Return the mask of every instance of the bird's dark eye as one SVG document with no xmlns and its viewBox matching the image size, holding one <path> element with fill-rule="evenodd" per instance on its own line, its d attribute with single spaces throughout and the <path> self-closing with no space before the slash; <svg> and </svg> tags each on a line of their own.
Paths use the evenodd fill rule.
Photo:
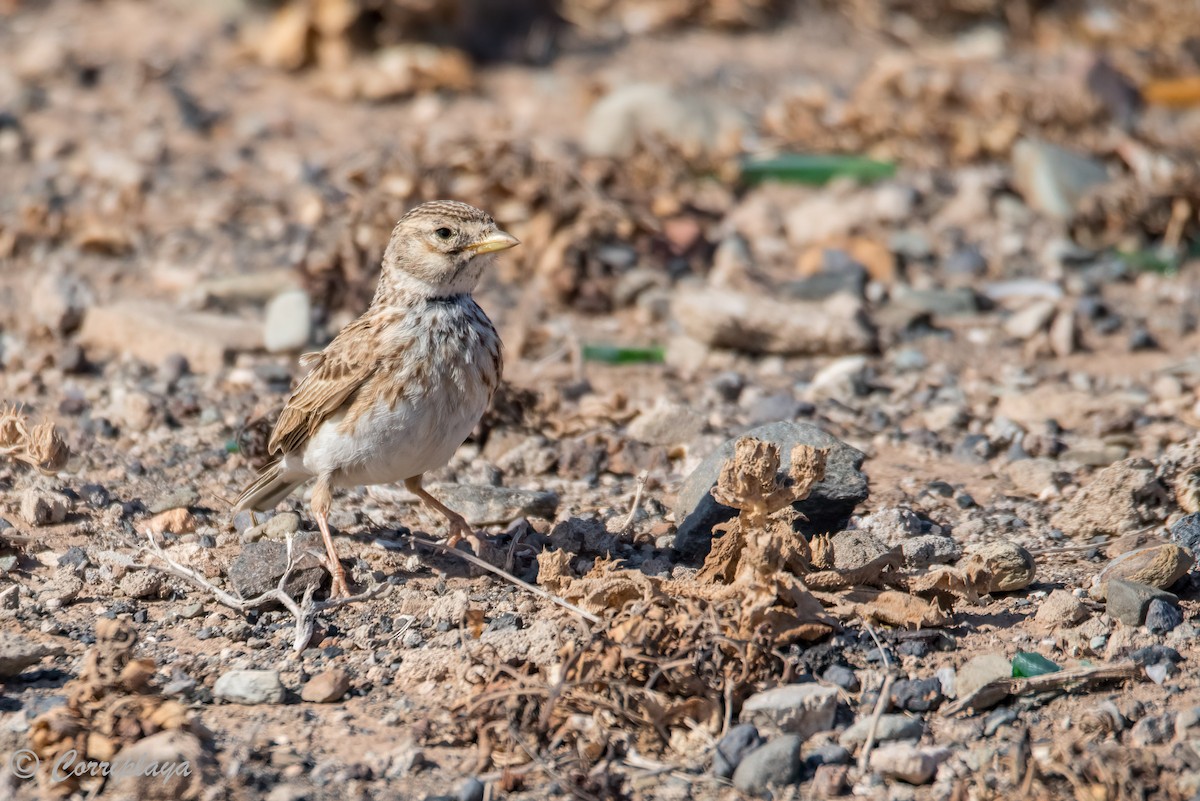
<svg viewBox="0 0 1200 801">
<path fill-rule="evenodd" d="M 450 228 L 446 227 L 441 227 L 437 229 L 436 228 L 435 233 L 440 239 L 445 240 L 450 238 L 453 232 Z"/>
</svg>

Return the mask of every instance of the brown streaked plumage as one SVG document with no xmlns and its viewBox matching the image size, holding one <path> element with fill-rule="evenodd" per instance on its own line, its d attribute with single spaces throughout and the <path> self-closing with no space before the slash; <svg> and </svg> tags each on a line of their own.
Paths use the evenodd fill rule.
<svg viewBox="0 0 1200 801">
<path fill-rule="evenodd" d="M 497 228 L 490 215 L 456 201 L 436 201 L 417 206 L 396 224 L 384 255 L 379 285 L 368 311 L 341 331 L 322 352 L 303 355 L 300 363 L 312 367 L 290 396 L 269 439 L 268 450 L 277 457 L 239 497 L 235 509 L 270 510 L 309 478 L 316 478 L 311 504 L 328 553 L 335 594 L 348 594 L 343 568 L 337 558 L 327 522 L 334 486 L 400 482 L 448 520 L 452 544 L 472 532 L 464 519 L 421 488 L 422 473 L 444 466 L 478 421 L 498 386 L 503 366 L 500 341 L 493 324 L 470 296 L 493 253 L 517 245 L 517 240 Z"/>
</svg>

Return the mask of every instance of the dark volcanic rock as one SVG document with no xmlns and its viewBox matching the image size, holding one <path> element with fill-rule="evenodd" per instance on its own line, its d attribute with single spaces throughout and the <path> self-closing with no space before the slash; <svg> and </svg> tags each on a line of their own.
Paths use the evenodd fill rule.
<svg viewBox="0 0 1200 801">
<path fill-rule="evenodd" d="M 867 478 L 860 470 L 865 455 L 814 425 L 783 421 L 757 427 L 743 434 L 774 443 L 780 447 L 781 469 L 786 471 L 790 465 L 790 453 L 797 444 L 829 449 L 825 479 L 815 486 L 809 497 L 794 505 L 808 520 L 798 522 L 799 529 L 809 536 L 843 528 L 857 505 L 865 500 L 869 494 Z M 735 517 L 736 511 L 715 501 L 709 491 L 716 482 L 724 462 L 732 456 L 737 437 L 733 437 L 708 456 L 685 480 L 674 507 L 675 519 L 680 522 L 675 547 L 688 557 L 701 557 L 708 552 L 713 526 Z"/>
<path fill-rule="evenodd" d="M 228 577 L 235 590 L 244 598 L 252 598 L 278 586 L 287 564 L 287 552 L 286 543 L 265 540 L 246 544 L 239 555 L 228 569 Z M 329 576 L 321 565 L 320 556 L 324 551 L 320 536 L 312 532 L 305 532 L 294 538 L 294 548 L 297 554 L 293 571 L 286 588 L 287 592 L 296 597 L 302 596 L 308 587 L 319 587 Z"/>
</svg>

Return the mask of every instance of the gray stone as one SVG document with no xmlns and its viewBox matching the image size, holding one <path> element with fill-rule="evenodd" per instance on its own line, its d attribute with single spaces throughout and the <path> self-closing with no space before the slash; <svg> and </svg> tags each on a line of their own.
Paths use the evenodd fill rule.
<svg viewBox="0 0 1200 801">
<path fill-rule="evenodd" d="M 845 665 L 834 665 L 828 667 L 821 675 L 823 681 L 834 684 L 851 693 L 858 692 L 861 688 L 861 684 L 855 671 Z"/>
<path fill-rule="evenodd" d="M 834 554 L 834 566 L 841 570 L 852 570 L 860 568 L 888 553 L 889 549 L 879 538 L 868 532 L 852 529 L 837 533 L 831 537 Z"/>
<path fill-rule="evenodd" d="M 287 565 L 287 545 L 283 542 L 265 540 L 246 544 L 228 569 L 227 575 L 235 591 L 245 598 L 252 598 L 277 587 Z M 322 565 L 321 556 L 324 552 L 324 547 L 319 535 L 307 531 L 294 539 L 295 559 L 292 575 L 285 588 L 289 594 L 299 597 L 310 587 L 317 589 L 326 579 L 328 574 Z"/>
<path fill-rule="evenodd" d="M 941 316 L 954 316 L 975 315 L 979 310 L 979 301 L 974 291 L 966 287 L 947 289 L 930 288 L 926 289 L 917 289 L 901 285 L 893 291 L 891 300 L 893 304 L 915 312 Z"/>
<path fill-rule="evenodd" d="M 1161 599 L 1156 598 L 1151 600 L 1147 608 L 1144 625 L 1150 632 L 1158 634 L 1170 632 L 1183 623 L 1184 618 L 1180 609 L 1174 605 Z"/>
<path fill-rule="evenodd" d="M 65 652 L 61 646 L 49 646 L 31 641 L 27 636 L 6 632 L 0 632 L 0 678 L 9 678 L 17 675 L 26 668 L 35 664 L 47 656 L 62 656 Z"/>
<path fill-rule="evenodd" d="M 799 529 L 808 535 L 843 529 L 855 507 L 869 496 L 867 478 L 860 470 L 865 455 L 812 424 L 783 421 L 769 424 L 752 429 L 744 434 L 777 444 L 780 449 L 781 469 L 788 470 L 792 450 L 798 444 L 829 449 L 825 478 L 814 487 L 808 498 L 794 505 L 808 519 L 798 523 Z M 708 552 L 713 526 L 736 516 L 736 510 L 717 503 L 710 493 L 725 461 L 732 457 L 737 438 L 731 438 L 711 454 L 688 476 L 678 494 L 673 510 L 679 524 L 676 546 L 684 555 L 695 558 Z"/>
<path fill-rule="evenodd" d="M 940 706 L 944 699 L 940 680 L 936 676 L 923 679 L 914 679 L 897 681 L 893 686 L 891 693 L 891 700 L 896 707 L 909 712 L 926 712 L 935 710 Z"/>
<path fill-rule="evenodd" d="M 938 535 L 923 535 L 905 540 L 900 543 L 908 568 L 917 569 L 936 564 L 949 564 L 955 562 L 962 554 L 962 548 L 957 541 L 950 537 Z"/>
<path fill-rule="evenodd" d="M 527 490 L 482 485 L 440 484 L 429 488 L 430 492 L 449 507 L 465 517 L 472 526 L 505 525 L 519 518 L 535 518 L 554 519 L 559 503 L 559 497 L 556 492 Z"/>
<path fill-rule="evenodd" d="M 1109 616 L 1131 626 L 1140 626 L 1146 620 L 1147 610 L 1153 600 L 1157 599 L 1172 605 L 1178 604 L 1178 599 L 1170 593 L 1145 584 L 1119 579 L 1111 579 L 1107 586 L 1106 609 Z"/>
<path fill-rule="evenodd" d="M 771 724 L 786 732 L 799 735 L 806 739 L 816 733 L 832 729 L 836 712 L 838 692 L 836 688 L 810 683 L 786 685 L 757 693 L 747 698 L 742 707 L 742 717 L 761 726 Z"/>
<path fill-rule="evenodd" d="M 311 302 L 307 292 L 300 290 L 289 290 L 276 295 L 267 305 L 263 327 L 263 340 L 266 350 L 273 353 L 297 350 L 303 347 L 309 342 L 311 335 Z"/>
<path fill-rule="evenodd" d="M 1066 219 L 1074 214 L 1078 203 L 1088 190 L 1109 180 L 1105 166 L 1098 161 L 1043 141 L 1031 139 L 1023 139 L 1014 144 L 1012 152 L 1013 184 L 1030 207 L 1057 218 Z"/>
<path fill-rule="evenodd" d="M 800 757 L 803 738 L 792 734 L 776 738 L 746 755 L 733 773 L 733 784 L 739 791 L 755 796 L 766 797 L 771 786 L 781 787 L 791 785 L 799 781 L 803 773 L 803 763 Z"/>
<path fill-rule="evenodd" d="M 283 703 L 285 691 L 281 681 L 279 672 L 274 670 L 231 670 L 219 677 L 213 688 L 214 697 L 234 703 L 249 705 Z"/>
<path fill-rule="evenodd" d="M 922 534 L 924 527 L 920 517 L 913 510 L 903 507 L 884 507 L 860 519 L 857 524 L 857 530 L 873 535 L 887 545 L 900 545 L 909 538 L 916 537 Z"/>
<path fill-rule="evenodd" d="M 718 742 L 714 751 L 712 771 L 715 776 L 726 779 L 730 778 L 747 753 L 763 745 L 764 741 L 755 725 L 746 723 L 732 727 Z"/>
<path fill-rule="evenodd" d="M 880 717 L 875 729 L 875 742 L 885 742 L 903 740 L 919 740 L 924 732 L 924 725 L 921 719 L 900 714 L 885 714 Z M 865 744 L 871 726 L 871 716 L 864 716 L 844 731 L 839 738 L 839 743 L 847 748 Z"/>
</svg>

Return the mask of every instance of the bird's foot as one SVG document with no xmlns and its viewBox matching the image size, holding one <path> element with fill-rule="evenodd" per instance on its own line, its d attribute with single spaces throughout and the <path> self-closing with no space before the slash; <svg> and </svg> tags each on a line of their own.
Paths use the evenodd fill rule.
<svg viewBox="0 0 1200 801">
<path fill-rule="evenodd" d="M 342 598 L 346 598 L 351 596 L 347 583 L 344 569 L 339 562 L 332 567 L 327 566 L 332 578 L 332 585 L 329 598 L 331 600 Z"/>
</svg>

